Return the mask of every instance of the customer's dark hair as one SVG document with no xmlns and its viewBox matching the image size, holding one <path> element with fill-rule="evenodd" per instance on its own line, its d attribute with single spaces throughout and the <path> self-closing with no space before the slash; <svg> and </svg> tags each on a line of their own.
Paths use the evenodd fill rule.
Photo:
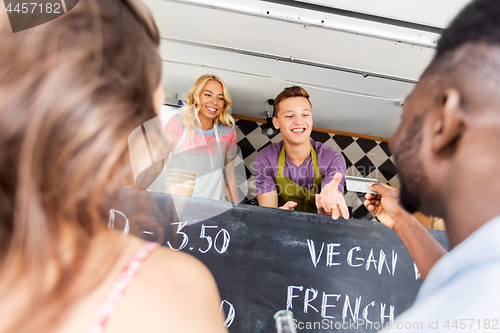
<svg viewBox="0 0 500 333">
<path fill-rule="evenodd" d="M 471 59 L 471 51 L 474 51 L 474 47 L 468 48 L 464 47 L 472 44 L 479 45 L 500 46 L 500 1 L 496 0 L 475 0 L 462 9 L 443 33 L 437 43 L 437 47 L 435 55 L 431 63 L 421 77 L 433 74 L 441 75 L 445 73 L 449 73 L 459 67 L 469 66 L 469 70 L 476 66 L 470 61 L 478 62 L 477 55 Z M 468 62 L 466 66 L 464 62 Z"/>
<path fill-rule="evenodd" d="M 494 45 L 500 45 L 500 1 L 496 0 L 476 0 L 467 5 L 454 19 L 443 33 L 438 42 L 435 58 L 438 58 L 443 54 L 451 50 L 455 50 L 462 45 L 469 43 L 479 42 Z"/>
<path fill-rule="evenodd" d="M 438 41 L 436 53 L 431 63 L 424 72 L 421 78 L 432 77 L 432 81 L 435 87 L 442 87 L 438 89 L 433 89 L 435 101 L 439 103 L 441 89 L 454 88 L 459 90 L 461 94 L 460 104 L 463 108 L 477 111 L 477 107 L 472 107 L 472 101 L 477 100 L 480 92 L 482 100 L 495 104 L 497 103 L 498 88 L 500 87 L 500 62 L 498 58 L 498 51 L 500 51 L 500 0 L 475 0 L 466 6 L 454 19 Z"/>
</svg>

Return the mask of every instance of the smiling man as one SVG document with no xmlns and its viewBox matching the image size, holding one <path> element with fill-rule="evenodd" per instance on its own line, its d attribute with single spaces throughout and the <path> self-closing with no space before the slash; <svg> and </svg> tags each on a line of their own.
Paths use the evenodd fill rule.
<svg viewBox="0 0 500 333">
<path fill-rule="evenodd" d="M 283 138 L 281 142 L 272 144 L 258 153 L 255 160 L 255 172 L 257 197 L 260 206 L 293 210 L 330 215 L 336 220 L 341 216 L 347 219 L 349 215 L 343 195 L 346 168 L 346 164 L 342 154 L 323 144 L 310 139 L 313 124 L 311 104 L 309 100 L 309 95 L 302 87 L 295 86 L 286 88 L 275 98 L 273 123 L 275 127 L 281 131 Z"/>
</svg>

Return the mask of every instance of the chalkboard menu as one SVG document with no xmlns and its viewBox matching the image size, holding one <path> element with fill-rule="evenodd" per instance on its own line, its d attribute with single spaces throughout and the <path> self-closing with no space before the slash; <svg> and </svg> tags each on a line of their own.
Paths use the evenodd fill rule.
<svg viewBox="0 0 500 333">
<path fill-rule="evenodd" d="M 330 331 L 343 332 L 375 332 L 392 321 L 413 303 L 421 283 L 420 275 L 409 254 L 396 233 L 377 222 L 351 219 L 334 221 L 327 216 L 259 207 L 250 205 L 239 205 L 202 199 L 139 191 L 121 190 L 120 201 L 111 205 L 109 227 L 118 228 L 148 240 L 156 241 L 164 246 L 189 253 L 204 263 L 211 271 L 217 283 L 222 300 L 221 309 L 225 312 L 228 331 L 242 333 L 275 332 L 274 313 L 287 308 L 293 312 L 298 332 Z M 432 230 L 432 234 L 446 247 L 445 232 Z"/>
</svg>

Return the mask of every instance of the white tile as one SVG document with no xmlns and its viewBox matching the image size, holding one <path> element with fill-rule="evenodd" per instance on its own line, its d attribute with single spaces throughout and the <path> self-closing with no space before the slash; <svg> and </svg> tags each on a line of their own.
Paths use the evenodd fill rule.
<svg viewBox="0 0 500 333">
<path fill-rule="evenodd" d="M 283 139 L 282 133 L 281 132 L 279 133 L 274 137 L 271 140 L 272 143 L 276 143 L 282 141 Z"/>
<path fill-rule="evenodd" d="M 372 162 L 376 167 L 378 167 L 384 163 L 385 161 L 389 159 L 387 155 L 380 146 L 376 145 L 378 146 L 375 147 L 370 151 L 366 154 L 367 156 Z"/>
<path fill-rule="evenodd" d="M 268 141 L 269 143 L 269 138 L 261 133 L 261 129 L 262 128 L 258 127 L 247 135 L 246 137 L 248 140 L 252 145 L 257 150 L 267 143 Z"/>
<path fill-rule="evenodd" d="M 398 175 L 395 175 L 390 181 L 389 179 L 389 184 L 394 187 L 398 189 L 400 189 L 401 185 L 400 186 L 400 181 Z"/>
<path fill-rule="evenodd" d="M 355 210 L 362 205 L 362 202 L 354 192 L 348 191 L 344 196 L 345 202 L 346 200 L 346 205 L 353 208 L 353 212 Z"/>
<path fill-rule="evenodd" d="M 241 154 L 237 154 L 234 160 L 234 165 L 238 165 L 243 162 L 242 156 Z"/>
<path fill-rule="evenodd" d="M 349 176 L 359 177 L 363 177 L 356 167 L 353 165 L 347 169 L 346 175 Z"/>
<path fill-rule="evenodd" d="M 350 161 L 351 161 L 353 165 L 366 155 L 365 154 L 363 150 L 362 150 L 356 142 L 351 143 L 346 149 L 343 150 L 344 154 L 348 157 Z"/>
<path fill-rule="evenodd" d="M 244 138 L 245 136 L 241 130 L 240 131 L 239 127 L 236 126 L 235 130 L 237 135 L 237 142 Z"/>
<path fill-rule="evenodd" d="M 387 181 L 386 179 L 381 172 L 377 169 L 373 171 L 365 178 L 372 178 L 377 179 L 379 183 L 387 183 Z"/>
<path fill-rule="evenodd" d="M 248 192 L 247 197 L 248 199 L 252 199 L 256 197 L 256 191 L 255 178 L 256 177 L 252 176 L 247 180 L 247 184 Z"/>
<path fill-rule="evenodd" d="M 257 153 L 258 152 L 254 152 L 246 158 L 245 157 L 244 162 L 247 168 L 254 174 L 254 167 L 255 157 Z"/>
</svg>

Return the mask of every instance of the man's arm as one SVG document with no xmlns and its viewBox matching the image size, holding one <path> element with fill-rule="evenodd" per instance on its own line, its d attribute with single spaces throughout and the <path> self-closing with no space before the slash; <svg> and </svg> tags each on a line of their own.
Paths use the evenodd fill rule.
<svg viewBox="0 0 500 333">
<path fill-rule="evenodd" d="M 327 215 L 331 215 L 333 219 L 337 219 L 341 216 L 345 219 L 349 219 L 349 214 L 347 206 L 344 198 L 343 193 L 338 190 L 339 183 L 341 182 L 343 177 L 341 173 L 337 172 L 332 180 L 328 184 L 324 186 L 320 194 L 316 194 L 315 199 L 316 205 L 318 209 L 319 214 Z"/>
<path fill-rule="evenodd" d="M 391 186 L 384 184 L 370 184 L 369 187 L 374 191 L 380 193 L 376 195 L 369 193 L 366 194 L 364 203 L 368 210 L 376 215 L 380 222 L 396 232 L 403 242 L 418 268 L 422 278 L 424 281 L 433 266 L 447 251 L 437 241 L 420 223 L 416 218 L 405 211 L 399 204 L 399 191 Z"/>
<path fill-rule="evenodd" d="M 289 210 L 294 210 L 297 204 L 296 202 L 290 201 L 286 202 L 282 207 L 278 207 L 278 195 L 274 179 L 274 171 L 267 157 L 260 151 L 256 156 L 254 166 L 255 178 L 256 182 L 257 198 L 259 206 Z"/>
<path fill-rule="evenodd" d="M 318 154 L 318 163 L 324 168 L 324 177 L 322 183 L 322 188 L 320 193 L 316 195 L 315 200 L 319 215 L 320 214 L 327 215 L 331 215 L 333 219 L 337 219 L 342 215 L 345 219 L 349 219 L 349 212 L 343 195 L 344 183 L 344 177 L 346 173 L 346 163 L 343 155 L 330 148 L 323 145 L 320 145 L 317 150 Z"/>
<path fill-rule="evenodd" d="M 279 207 L 278 206 L 278 195 L 276 190 L 273 191 L 259 194 L 257 197 L 259 204 L 259 206 L 266 207 L 283 209 L 288 210 L 292 210 L 296 207 L 297 203 L 293 201 L 287 201 L 283 206 Z"/>
<path fill-rule="evenodd" d="M 259 205 L 260 206 L 274 208 L 278 208 L 278 200 L 277 191 L 275 190 L 273 191 L 259 194 L 257 197 Z"/>
</svg>

